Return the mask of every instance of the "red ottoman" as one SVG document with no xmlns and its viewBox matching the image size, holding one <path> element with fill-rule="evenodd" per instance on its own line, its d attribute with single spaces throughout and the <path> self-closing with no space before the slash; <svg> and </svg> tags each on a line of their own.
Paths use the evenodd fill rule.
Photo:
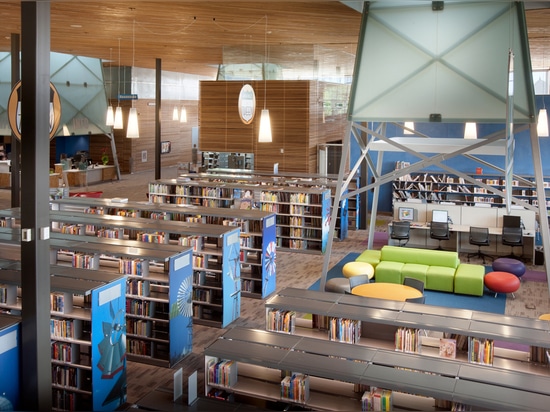
<svg viewBox="0 0 550 412">
<path fill-rule="evenodd" d="M 520 286 L 520 282 L 519 278 L 515 275 L 511 273 L 498 271 L 492 271 L 494 272 L 487 273 L 484 277 L 484 283 L 487 288 L 494 292 L 496 297 L 498 293 L 511 293 L 513 298 L 515 298 L 514 292 L 518 290 Z"/>
</svg>

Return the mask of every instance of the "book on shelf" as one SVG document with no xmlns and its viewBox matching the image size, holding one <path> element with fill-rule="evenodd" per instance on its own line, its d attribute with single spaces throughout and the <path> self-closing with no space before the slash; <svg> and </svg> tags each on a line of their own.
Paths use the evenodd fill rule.
<svg viewBox="0 0 550 412">
<path fill-rule="evenodd" d="M 441 357 L 455 359 L 456 357 L 456 348 L 457 346 L 456 339 L 445 338 L 441 338 L 440 340 L 439 347 L 439 356 Z"/>
<path fill-rule="evenodd" d="M 468 356 L 469 362 L 474 363 L 478 363 L 488 365 L 493 365 L 494 343 L 492 339 L 482 339 L 473 337 L 469 337 Z"/>
</svg>

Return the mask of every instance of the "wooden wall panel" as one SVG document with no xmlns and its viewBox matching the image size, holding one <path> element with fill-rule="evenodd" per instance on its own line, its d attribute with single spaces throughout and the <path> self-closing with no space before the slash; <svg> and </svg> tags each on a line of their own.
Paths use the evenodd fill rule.
<svg viewBox="0 0 550 412">
<path fill-rule="evenodd" d="M 245 82 L 235 81 L 202 81 L 200 88 L 199 113 L 200 134 L 198 147 L 203 151 L 238 152 L 254 152 L 254 168 L 258 171 L 272 172 L 274 163 L 279 163 L 279 172 L 317 173 L 317 148 L 318 144 L 336 140 L 342 140 L 345 129 L 345 118 L 331 119 L 331 123 L 323 123 L 322 83 L 312 81 L 297 81 L 254 81 L 246 82 L 254 88 L 256 96 L 256 112 L 254 120 L 250 125 L 246 125 L 239 119 L 237 102 L 239 93 Z M 264 98 L 266 98 L 266 107 L 270 112 L 273 142 L 269 143 L 257 143 L 261 111 L 264 107 Z"/>
</svg>

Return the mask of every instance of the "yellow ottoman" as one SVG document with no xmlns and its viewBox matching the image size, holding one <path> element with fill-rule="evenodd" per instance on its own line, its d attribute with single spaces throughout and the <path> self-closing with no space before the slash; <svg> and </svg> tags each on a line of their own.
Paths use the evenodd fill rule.
<svg viewBox="0 0 550 412">
<path fill-rule="evenodd" d="M 343 267 L 342 272 L 344 277 L 349 278 L 356 276 L 363 275 L 368 275 L 369 279 L 372 279 L 374 276 L 374 270 L 373 266 L 369 263 L 356 261 L 346 263 Z"/>
</svg>

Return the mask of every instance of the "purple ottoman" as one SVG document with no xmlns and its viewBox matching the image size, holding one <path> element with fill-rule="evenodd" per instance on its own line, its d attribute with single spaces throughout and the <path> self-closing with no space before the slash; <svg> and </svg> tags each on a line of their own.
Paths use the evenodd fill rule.
<svg viewBox="0 0 550 412">
<path fill-rule="evenodd" d="M 511 293 L 513 298 L 515 298 L 514 292 L 518 290 L 520 286 L 520 281 L 518 277 L 511 273 L 498 271 L 492 271 L 494 272 L 487 273 L 484 278 L 484 283 L 487 288 L 495 293 L 495 298 L 498 293 Z"/>
<path fill-rule="evenodd" d="M 525 274 L 526 268 L 524 263 L 518 260 L 511 258 L 499 258 L 493 261 L 492 267 L 493 271 L 507 272 L 513 274 L 519 278 Z"/>
</svg>

